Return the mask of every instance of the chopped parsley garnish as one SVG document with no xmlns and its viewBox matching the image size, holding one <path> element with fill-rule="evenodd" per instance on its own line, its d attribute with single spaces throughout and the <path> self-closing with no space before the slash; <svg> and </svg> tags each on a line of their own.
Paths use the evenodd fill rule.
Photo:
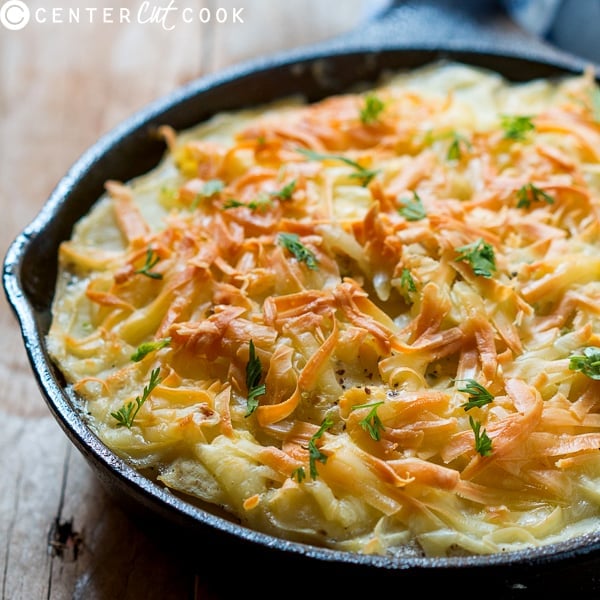
<svg viewBox="0 0 600 600">
<path fill-rule="evenodd" d="M 314 253 L 300 242 L 299 236 L 294 233 L 280 233 L 278 237 L 279 243 L 291 253 L 294 255 L 297 260 L 306 264 L 308 268 L 314 270 L 318 269 L 318 261 Z"/>
<path fill-rule="evenodd" d="M 343 155 L 327 154 L 320 153 L 304 148 L 298 148 L 297 152 L 305 156 L 311 160 L 319 161 L 330 160 L 337 160 L 355 169 L 355 172 L 350 175 L 351 178 L 355 178 L 360 180 L 362 186 L 366 187 L 377 174 L 380 170 L 367 169 L 354 160 L 350 159 Z"/>
<path fill-rule="evenodd" d="M 144 358 L 150 353 L 156 350 L 158 350 L 167 346 L 171 343 L 171 337 L 162 339 L 150 342 L 146 342 L 139 345 L 135 352 L 130 357 L 132 361 L 137 362 L 141 361 Z"/>
<path fill-rule="evenodd" d="M 161 279 L 163 278 L 162 274 L 150 271 L 160 260 L 159 255 L 155 253 L 153 249 L 149 247 L 146 252 L 146 256 L 145 263 L 143 267 L 135 271 L 136 274 L 141 274 L 153 279 Z"/>
<path fill-rule="evenodd" d="M 491 277 L 496 268 L 494 250 L 491 245 L 480 238 L 480 239 L 470 244 L 455 249 L 459 254 L 455 260 L 468 262 L 472 267 L 475 275 L 482 276 L 487 278 Z"/>
<path fill-rule="evenodd" d="M 426 218 L 426 212 L 421 199 L 417 192 L 413 191 L 413 199 L 402 199 L 403 206 L 398 209 L 398 212 L 408 221 L 417 221 Z"/>
<path fill-rule="evenodd" d="M 379 97 L 372 93 L 365 95 L 364 104 L 360 111 L 360 120 L 365 124 L 373 123 L 377 121 L 385 107 L 384 102 Z"/>
<path fill-rule="evenodd" d="M 481 423 L 473 419 L 473 417 L 469 415 L 469 422 L 472 430 L 473 430 L 475 438 L 475 450 L 482 456 L 489 456 L 492 452 L 492 441 L 487 434 L 485 429 L 481 430 Z"/>
<path fill-rule="evenodd" d="M 256 199 L 250 201 L 247 205 L 251 210 L 265 210 L 272 206 L 272 201 L 270 197 L 264 194 L 259 194 Z"/>
<path fill-rule="evenodd" d="M 326 430 L 333 426 L 333 421 L 327 416 L 322 423 L 319 429 L 311 438 L 308 444 L 307 448 L 309 452 L 309 468 L 311 479 L 315 480 L 318 476 L 318 472 L 316 466 L 316 462 L 318 461 L 325 464 L 328 458 L 329 457 L 320 451 L 316 444 L 317 440 L 322 437 Z"/>
<path fill-rule="evenodd" d="M 205 182 L 202 187 L 200 191 L 196 196 L 191 206 L 192 209 L 195 209 L 203 198 L 208 198 L 218 193 L 224 189 L 224 182 L 219 179 L 212 179 Z"/>
<path fill-rule="evenodd" d="M 518 140 L 522 140 L 526 139 L 528 133 L 534 130 L 535 126 L 531 116 L 517 115 L 501 115 L 501 126 L 504 130 L 504 137 L 507 139 Z"/>
<path fill-rule="evenodd" d="M 379 441 L 381 436 L 381 432 L 385 429 L 377 413 L 377 408 L 385 402 L 382 401 L 372 403 L 356 405 L 352 406 L 351 410 L 369 408 L 371 409 L 367 415 L 359 423 L 362 428 L 369 433 L 372 439 Z"/>
<path fill-rule="evenodd" d="M 262 366 L 260 360 L 256 355 L 254 343 L 250 339 L 249 348 L 249 359 L 246 368 L 246 385 L 248 391 L 246 417 L 250 416 L 258 407 L 258 397 L 266 393 L 266 385 L 259 383 L 262 376 Z"/>
<path fill-rule="evenodd" d="M 571 355 L 569 362 L 569 369 L 575 371 L 581 372 L 588 377 L 594 380 L 600 380 L 600 347 L 590 346 L 583 349 L 580 354 Z"/>
<path fill-rule="evenodd" d="M 317 152 L 309 149 L 302 148 L 298 148 L 297 152 L 305 156 L 311 160 L 319 161 L 330 160 L 334 160 L 342 162 L 350 166 L 359 171 L 365 169 L 360 164 L 353 160 L 343 155 L 326 154 Z"/>
<path fill-rule="evenodd" d="M 279 190 L 274 192 L 269 193 L 272 196 L 278 198 L 281 200 L 291 200 L 294 191 L 296 186 L 296 180 L 294 179 L 287 184 Z"/>
<path fill-rule="evenodd" d="M 417 288 L 414 280 L 408 268 L 403 268 L 400 278 L 400 285 L 401 289 L 400 291 L 402 295 L 407 302 L 412 303 L 412 299 L 410 294 L 416 292 Z"/>
<path fill-rule="evenodd" d="M 369 169 L 361 168 L 361 170 L 357 172 L 350 174 L 349 177 L 353 179 L 357 179 L 362 187 L 366 187 L 379 172 L 379 170 L 373 169 Z"/>
<path fill-rule="evenodd" d="M 296 479 L 297 482 L 300 483 L 306 478 L 306 473 L 304 467 L 301 466 L 294 469 L 291 474 L 291 479 Z"/>
<path fill-rule="evenodd" d="M 529 208 L 532 201 L 542 201 L 548 204 L 554 204 L 554 198 L 546 192 L 532 183 L 529 183 L 522 186 L 517 192 L 517 208 Z"/>
<path fill-rule="evenodd" d="M 205 197 L 209 197 L 223 190 L 224 186 L 224 182 L 219 179 L 212 179 L 205 182 L 200 190 L 200 194 Z"/>
<path fill-rule="evenodd" d="M 453 137 L 452 141 L 449 146 L 447 153 L 447 160 L 460 160 L 462 154 L 461 145 L 468 149 L 472 148 L 470 142 L 463 136 L 454 132 L 452 136 Z"/>
<path fill-rule="evenodd" d="M 260 194 L 257 198 L 247 203 L 244 203 L 232 198 L 226 200 L 223 206 L 224 209 L 228 209 L 240 207 L 246 207 L 252 210 L 265 210 L 273 205 L 270 197 L 265 194 Z"/>
<path fill-rule="evenodd" d="M 244 207 L 248 206 L 244 203 L 232 198 L 229 198 L 224 202 L 223 207 L 224 209 L 228 209 L 240 207 Z"/>
<path fill-rule="evenodd" d="M 494 400 L 494 396 L 482 385 L 474 379 L 465 379 L 466 384 L 463 388 L 458 388 L 458 391 L 469 394 L 469 400 L 461 406 L 467 411 L 475 407 L 479 407 L 480 408 L 490 403 Z"/>
<path fill-rule="evenodd" d="M 279 190 L 267 193 L 265 192 L 260 193 L 255 199 L 245 203 L 233 198 L 229 198 L 224 202 L 223 207 L 225 209 L 244 207 L 254 210 L 265 210 L 273 206 L 272 199 L 275 198 L 286 201 L 291 199 L 296 184 L 296 180 L 292 180 L 292 181 Z"/>
<path fill-rule="evenodd" d="M 134 419 L 142 406 L 155 388 L 160 382 L 160 368 L 155 368 L 151 373 L 149 383 L 144 387 L 142 397 L 138 396 L 135 398 L 135 402 L 129 402 L 117 411 L 111 413 L 111 416 L 116 419 L 118 423 L 118 427 L 124 426 L 128 428 L 132 427 Z"/>
</svg>

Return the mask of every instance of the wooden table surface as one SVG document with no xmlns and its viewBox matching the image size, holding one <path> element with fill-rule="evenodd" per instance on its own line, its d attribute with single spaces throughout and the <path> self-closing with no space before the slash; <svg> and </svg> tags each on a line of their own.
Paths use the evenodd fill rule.
<svg viewBox="0 0 600 600">
<path fill-rule="evenodd" d="M 80 154 L 104 133 L 143 106 L 195 78 L 245 60 L 326 39 L 355 27 L 378 3 L 371 0 L 344 0 L 335 4 L 316 0 L 179 0 L 176 6 L 193 9 L 194 16 L 204 7 L 212 11 L 212 23 L 179 22 L 147 23 L 66 22 L 69 7 L 129 8 L 134 16 L 142 4 L 141 0 L 92 0 L 87 2 L 28 0 L 25 4 L 46 23 L 31 20 L 24 29 L 12 31 L 0 26 L 0 254 L 4 256 L 11 241 L 35 216 L 58 181 Z M 117 599 L 220 598 L 223 587 L 214 573 L 203 572 L 201 556 L 210 549 L 198 547 L 192 561 L 149 535 L 104 490 L 80 453 L 72 446 L 48 410 L 34 380 L 14 317 L 3 295 L 0 301 L 0 462 L 0 597 L 4 600 Z M 216 23 L 218 7 L 227 10 L 227 23 Z M 233 23 L 233 8 L 242 8 L 242 22 Z M 63 13 L 54 18 L 49 7 L 63 7 Z M 151 6 L 168 6 L 167 2 L 155 0 Z M 116 20 L 117 8 L 107 20 Z"/>
<path fill-rule="evenodd" d="M 52 0 L 25 0 L 30 12 L 46 22 L 31 22 L 21 30 L 11 31 L 0 25 L 0 253 L 3 257 L 10 243 L 38 212 L 55 185 L 73 163 L 97 138 L 145 105 L 200 76 L 255 57 L 324 40 L 353 29 L 386 2 L 375 0 L 170 0 L 178 8 L 191 8 L 195 16 L 203 8 L 212 12 L 213 22 L 176 23 L 167 20 L 162 23 L 116 22 L 120 8 L 135 15 L 143 4 L 142 0 Z M 152 523 L 136 521 L 106 490 L 51 415 L 33 378 L 14 316 L 3 296 L 0 300 L 0 581 L 0 600 L 77 599 L 139 600 L 224 599 L 238 572 L 204 540 L 183 543 L 155 531 Z M 276 587 L 277 570 L 271 565 L 257 565 L 248 580 L 247 597 L 282 598 Z M 306 597 L 318 597 L 321 583 L 301 571 L 286 584 Z M 567 581 L 570 591 L 591 590 L 596 597 L 600 589 L 600 570 L 597 565 L 587 572 L 578 571 L 579 587 Z M 67 21 L 69 9 L 78 8 L 110 9 L 105 18 L 86 23 L 86 12 L 79 23 L 49 23 L 49 19 Z M 225 575 L 207 558 L 215 554 L 223 562 Z M 168 6 L 169 0 L 150 0 L 146 6 Z M 228 18 L 226 23 L 215 22 L 219 7 Z M 243 23 L 233 22 L 234 9 L 241 9 Z M 3 6 L 17 0 L 0 0 L 0 18 Z M 63 7 L 53 17 L 50 6 Z M 481 593 L 465 584 L 464 590 Z M 490 589 L 481 594 L 490 599 Z"/>
</svg>

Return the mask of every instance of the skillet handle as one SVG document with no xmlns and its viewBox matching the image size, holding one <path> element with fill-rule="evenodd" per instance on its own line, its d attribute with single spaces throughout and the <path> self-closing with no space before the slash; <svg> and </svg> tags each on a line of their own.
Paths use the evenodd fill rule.
<svg viewBox="0 0 600 600">
<path fill-rule="evenodd" d="M 377 50 L 400 49 L 485 53 L 510 56 L 560 65 L 573 70 L 581 70 L 590 62 L 560 49 L 524 29 L 510 18 L 500 0 L 393 0 L 389 5 L 352 31 L 337 38 L 336 42 L 344 44 L 348 48 Z"/>
</svg>

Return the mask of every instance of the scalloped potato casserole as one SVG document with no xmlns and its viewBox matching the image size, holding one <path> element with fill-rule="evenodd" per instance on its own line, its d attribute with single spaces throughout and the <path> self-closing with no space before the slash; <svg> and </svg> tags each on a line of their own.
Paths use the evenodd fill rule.
<svg viewBox="0 0 600 600">
<path fill-rule="evenodd" d="M 249 528 L 283 538 L 357 553 L 407 553 L 430 556 L 507 552 L 565 539 L 599 528 L 600 515 L 600 94 L 592 72 L 560 79 L 512 83 L 491 72 L 456 63 L 435 63 L 410 72 L 394 73 L 378 84 L 307 104 L 298 98 L 215 117 L 185 132 L 161 128 L 168 150 L 156 169 L 130 182 L 107 181 L 105 193 L 62 245 L 48 346 L 91 428 L 110 449 L 177 495 L 220 508 Z"/>
</svg>

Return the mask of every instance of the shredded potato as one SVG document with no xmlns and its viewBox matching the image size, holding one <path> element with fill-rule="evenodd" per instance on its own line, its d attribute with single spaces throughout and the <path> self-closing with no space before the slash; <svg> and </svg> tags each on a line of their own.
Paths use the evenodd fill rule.
<svg viewBox="0 0 600 600">
<path fill-rule="evenodd" d="M 185 499 L 218 505 L 246 526 L 280 537 L 358 553 L 446 555 L 508 552 L 561 540 L 598 528 L 600 517 L 600 132 L 597 110 L 598 89 L 593 74 L 512 84 L 496 74 L 458 63 L 436 63 L 411 72 L 394 74 L 371 89 L 335 95 L 309 105 L 295 99 L 216 117 L 187 132 L 162 129 L 169 150 L 156 170 L 129 182 L 107 182 L 106 193 L 60 247 L 60 267 L 47 346 L 83 406 L 91 427 L 113 451 Z"/>
</svg>

